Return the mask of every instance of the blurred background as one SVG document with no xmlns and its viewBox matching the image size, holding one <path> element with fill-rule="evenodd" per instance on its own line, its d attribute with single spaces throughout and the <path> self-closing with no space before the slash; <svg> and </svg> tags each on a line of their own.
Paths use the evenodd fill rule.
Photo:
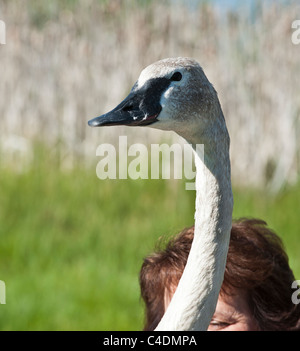
<svg viewBox="0 0 300 351">
<path fill-rule="evenodd" d="M 74 0 L 0 0 L 0 19 L 6 23 L 6 45 L 0 45 L 0 278 L 6 283 L 6 305 L 0 305 L 0 330 L 141 330 L 143 325 L 143 305 L 140 299 L 138 274 L 144 257 L 152 251 L 159 237 L 167 238 L 193 223 L 195 192 L 185 190 L 185 180 L 99 180 L 96 175 L 97 145 L 104 143 L 118 144 L 118 136 L 128 136 L 128 145 L 141 142 L 145 144 L 183 142 L 177 135 L 148 128 L 139 129 L 122 127 L 95 129 L 87 127 L 88 120 L 112 108 L 126 96 L 143 68 L 156 60 L 167 57 L 190 56 L 199 62 L 218 92 L 231 137 L 232 174 L 235 200 L 234 217 L 248 216 L 262 218 L 281 236 L 289 256 L 296 278 L 300 280 L 300 227 L 298 219 L 300 204 L 300 97 L 299 90 L 300 46 L 292 43 L 292 22 L 300 17 L 299 1 L 211 0 L 168 1 Z"/>
</svg>

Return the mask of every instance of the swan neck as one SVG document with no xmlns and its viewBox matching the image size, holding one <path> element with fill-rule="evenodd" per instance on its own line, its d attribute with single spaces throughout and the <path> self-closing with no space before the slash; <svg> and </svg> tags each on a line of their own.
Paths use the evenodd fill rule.
<svg viewBox="0 0 300 351">
<path fill-rule="evenodd" d="M 212 139 L 203 147 L 198 148 L 193 144 L 195 153 L 196 177 L 196 204 L 194 238 L 186 266 L 175 293 L 167 310 L 156 330 L 207 330 L 215 309 L 223 280 L 228 250 L 231 227 L 233 202 L 231 186 L 229 150 L 229 137 L 226 133 L 224 138 L 218 139 Z"/>
</svg>

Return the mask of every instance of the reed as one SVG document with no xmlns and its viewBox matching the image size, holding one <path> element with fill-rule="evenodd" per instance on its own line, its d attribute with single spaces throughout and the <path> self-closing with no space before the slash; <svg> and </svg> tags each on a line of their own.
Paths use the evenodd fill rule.
<svg viewBox="0 0 300 351">
<path fill-rule="evenodd" d="M 60 150 L 61 166 L 67 168 L 73 167 L 76 160 L 81 159 L 88 163 L 95 162 L 95 151 L 98 144 L 103 142 L 116 143 L 119 135 L 128 135 L 132 142 L 143 142 L 149 144 L 161 141 L 166 134 L 159 134 L 155 131 L 123 128 L 93 130 L 87 127 L 87 120 L 111 108 L 125 96 L 137 78 L 141 69 L 150 63 L 164 57 L 181 56 L 192 56 L 200 62 L 219 93 L 231 136 L 232 145 L 231 150 L 234 183 L 239 185 L 268 186 L 276 191 L 286 183 L 296 182 L 299 173 L 300 117 L 299 80 L 300 63 L 299 58 L 300 45 L 294 45 L 291 40 L 292 30 L 291 26 L 299 9 L 295 0 L 286 4 L 270 2 L 268 6 L 257 5 L 251 13 L 246 9 L 225 14 L 208 2 L 201 2 L 192 9 L 179 2 L 163 1 L 50 1 L 2 1 L 0 16 L 6 23 L 7 31 L 6 45 L 0 45 L 1 62 L 0 101 L 1 128 L 0 132 L 2 160 L 17 165 L 21 169 L 30 163 L 33 142 L 39 140 Z M 177 137 L 171 134 L 167 138 L 177 141 Z"/>
</svg>

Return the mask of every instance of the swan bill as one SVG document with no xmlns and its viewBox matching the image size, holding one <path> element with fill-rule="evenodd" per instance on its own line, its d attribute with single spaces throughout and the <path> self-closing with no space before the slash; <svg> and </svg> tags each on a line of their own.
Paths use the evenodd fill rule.
<svg viewBox="0 0 300 351">
<path fill-rule="evenodd" d="M 89 126 L 95 127 L 116 125 L 137 126 L 147 126 L 156 122 L 159 115 L 162 109 L 160 102 L 162 95 L 170 85 L 171 80 L 163 77 L 153 78 L 148 80 L 142 87 L 138 88 L 138 84 L 136 83 L 131 90 L 130 94 L 117 106 L 109 112 L 93 119 L 88 122 Z"/>
<path fill-rule="evenodd" d="M 161 106 L 159 104 L 153 105 L 149 104 L 145 104 L 145 94 L 141 91 L 136 91 L 130 93 L 119 105 L 109 112 L 93 119 L 88 122 L 89 126 L 95 127 L 106 126 L 118 125 L 135 126 L 143 126 L 148 125 L 154 123 L 161 110 Z"/>
<path fill-rule="evenodd" d="M 154 123 L 157 121 L 157 117 L 159 113 L 149 116 L 148 115 L 134 116 L 131 115 L 122 111 L 116 111 L 112 110 L 112 111 L 88 121 L 88 125 L 92 127 L 113 126 L 122 126 L 120 125 L 129 126 L 146 126 Z"/>
<path fill-rule="evenodd" d="M 145 126 L 154 123 L 161 110 L 161 106 L 158 104 L 145 104 L 145 94 L 140 91 L 135 91 L 137 92 L 132 92 L 117 106 L 109 112 L 93 119 L 88 122 L 89 126 L 95 127 L 106 126 L 118 125 L 135 126 Z"/>
</svg>

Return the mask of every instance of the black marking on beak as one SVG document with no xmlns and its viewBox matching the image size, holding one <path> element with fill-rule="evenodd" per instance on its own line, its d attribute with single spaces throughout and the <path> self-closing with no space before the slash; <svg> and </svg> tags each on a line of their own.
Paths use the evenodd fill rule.
<svg viewBox="0 0 300 351">
<path fill-rule="evenodd" d="M 146 126 L 155 123 L 162 108 L 160 104 L 161 96 L 170 84 L 170 80 L 166 78 L 155 78 L 148 81 L 139 89 L 137 88 L 137 84 L 134 85 L 129 95 L 117 106 L 109 112 L 93 119 L 88 122 L 89 126 L 95 127 L 116 125 L 137 126 Z"/>
</svg>

